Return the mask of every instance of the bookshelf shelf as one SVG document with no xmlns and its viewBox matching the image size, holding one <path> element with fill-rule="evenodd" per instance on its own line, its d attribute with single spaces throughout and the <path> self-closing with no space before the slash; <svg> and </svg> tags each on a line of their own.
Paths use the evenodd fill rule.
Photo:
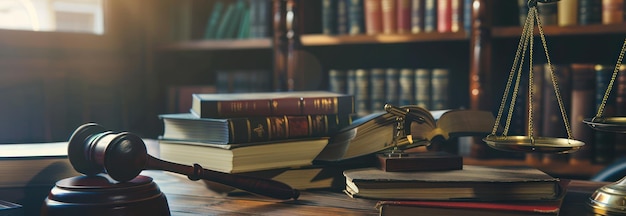
<svg viewBox="0 0 626 216">
<path fill-rule="evenodd" d="M 545 26 L 543 27 L 545 35 L 554 36 L 581 36 L 588 35 L 593 36 L 601 34 L 622 34 L 622 35 L 626 33 L 626 25 L 620 24 L 607 25 L 597 24 L 598 25 L 574 26 L 568 26 L 564 27 L 558 26 Z M 520 26 L 510 26 L 506 27 L 493 27 L 492 34 L 494 38 L 503 38 L 520 37 L 522 29 Z M 535 35 L 538 35 L 538 31 L 535 27 Z"/>
<path fill-rule="evenodd" d="M 391 34 L 369 35 L 343 35 L 335 36 L 319 34 L 301 35 L 301 41 L 303 46 L 331 46 L 336 45 L 359 44 L 382 44 L 403 43 L 422 42 L 445 41 L 461 41 L 468 40 L 468 35 L 464 32 L 453 32 L 449 33 L 431 33 L 409 34 Z"/>
<path fill-rule="evenodd" d="M 245 39 L 223 40 L 202 40 L 184 41 L 166 45 L 161 48 L 162 50 L 177 51 L 184 51 L 203 50 L 207 51 L 214 50 L 240 50 L 263 49 L 268 49 L 268 50 L 272 48 L 272 42 L 270 38 L 264 38 L 260 39 Z"/>
</svg>

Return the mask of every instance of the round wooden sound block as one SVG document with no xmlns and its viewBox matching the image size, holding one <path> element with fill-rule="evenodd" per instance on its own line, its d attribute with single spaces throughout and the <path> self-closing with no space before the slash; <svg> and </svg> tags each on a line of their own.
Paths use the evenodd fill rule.
<svg viewBox="0 0 626 216">
<path fill-rule="evenodd" d="M 165 196 L 160 190 L 150 177 L 140 175 L 130 181 L 124 182 L 117 182 L 104 175 L 99 175 L 95 176 L 80 176 L 68 178 L 58 181 L 53 189 L 52 188 L 42 207 L 42 215 L 170 215 L 168 204 Z"/>
</svg>

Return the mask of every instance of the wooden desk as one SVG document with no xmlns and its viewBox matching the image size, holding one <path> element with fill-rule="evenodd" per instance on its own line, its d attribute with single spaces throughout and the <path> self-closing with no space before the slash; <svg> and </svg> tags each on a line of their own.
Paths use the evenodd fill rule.
<svg viewBox="0 0 626 216">
<path fill-rule="evenodd" d="M 225 196 L 207 190 L 204 181 L 191 181 L 180 175 L 156 171 L 144 171 L 144 174 L 152 177 L 166 195 L 172 215 L 214 215 L 218 214 L 271 215 L 378 215 L 378 210 L 374 208 L 376 200 L 350 198 L 346 195 L 338 191 L 321 190 L 311 191 L 302 191 L 299 200 L 284 201 L 276 200 L 246 194 Z M 591 193 L 607 183 L 574 180 L 570 184 L 567 194 L 564 199 L 560 215 L 594 215 L 587 209 L 586 202 Z"/>
</svg>

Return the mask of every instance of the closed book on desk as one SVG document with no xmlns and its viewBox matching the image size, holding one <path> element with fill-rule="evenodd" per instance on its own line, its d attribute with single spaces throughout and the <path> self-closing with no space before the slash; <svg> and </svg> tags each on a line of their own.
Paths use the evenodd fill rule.
<svg viewBox="0 0 626 216">
<path fill-rule="evenodd" d="M 292 139 L 310 137 L 326 137 L 333 135 L 343 127 L 350 125 L 352 118 L 348 115 L 313 115 L 291 116 L 280 116 L 237 118 L 218 119 L 210 118 L 199 118 L 190 113 L 179 113 L 177 114 L 165 114 L 158 116 L 163 120 L 164 126 L 163 138 L 175 140 L 189 140 L 214 143 L 215 144 L 249 143 Z"/>
<path fill-rule="evenodd" d="M 329 138 L 310 138 L 312 139 L 292 140 L 278 142 L 224 145 L 199 142 L 168 140 L 159 140 L 160 152 L 161 159 L 168 161 L 189 165 L 196 163 L 200 164 L 203 168 L 228 173 L 237 173 L 273 169 L 293 167 L 298 167 L 311 165 L 313 160 L 326 145 Z"/>
<path fill-rule="evenodd" d="M 345 171 L 346 181 L 346 193 L 353 197 L 358 197 L 389 200 L 394 199 L 431 200 L 496 201 L 543 200 L 557 200 L 561 194 L 558 178 L 552 177 L 538 169 L 526 167 L 495 167 L 464 165 L 462 170 L 415 172 L 386 172 L 376 168 L 369 168 L 350 170 Z"/>
<path fill-rule="evenodd" d="M 466 202 L 444 201 L 409 201 L 379 201 L 376 206 L 379 210 L 381 216 L 393 215 L 394 216 L 413 215 L 417 212 L 423 215 L 452 215 L 475 216 L 539 216 L 558 215 L 560 208 L 561 200 L 553 201 L 529 202 Z"/>
<path fill-rule="evenodd" d="M 293 92 L 268 92 L 246 93 L 229 93 L 207 94 L 194 94 L 193 97 L 191 110 L 201 118 L 225 118 L 240 117 L 263 116 L 294 115 L 335 114 L 352 114 L 354 110 L 353 97 L 350 95 L 325 91 L 295 91 Z"/>
</svg>

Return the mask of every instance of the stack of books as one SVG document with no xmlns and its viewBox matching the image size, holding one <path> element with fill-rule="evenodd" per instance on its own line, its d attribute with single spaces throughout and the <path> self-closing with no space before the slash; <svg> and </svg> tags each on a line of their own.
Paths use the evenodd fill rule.
<svg viewBox="0 0 626 216">
<path fill-rule="evenodd" d="M 345 191 L 349 196 L 379 200 L 376 206 L 380 211 L 380 215 L 409 215 L 419 211 L 429 215 L 441 214 L 448 215 L 558 215 L 565 188 L 568 182 L 553 177 L 537 169 L 528 167 L 496 167 L 464 165 L 461 170 L 431 171 L 387 172 L 377 168 L 368 168 L 348 170 L 344 172 L 346 179 L 346 187 Z"/>
<path fill-rule="evenodd" d="M 313 165 L 313 161 L 326 146 L 330 137 L 343 128 L 351 124 L 354 112 L 353 97 L 349 95 L 322 91 L 301 91 L 293 92 L 193 94 L 191 112 L 160 115 L 165 129 L 159 139 L 160 157 L 165 160 L 178 163 L 191 165 L 196 163 L 207 169 L 227 173 L 234 173 L 274 179 L 285 183 L 296 189 L 323 188 L 330 187 L 335 179 L 330 177 L 341 175 L 341 170 L 329 170 L 323 165 Z M 220 190 L 218 185 L 213 186 Z"/>
</svg>

